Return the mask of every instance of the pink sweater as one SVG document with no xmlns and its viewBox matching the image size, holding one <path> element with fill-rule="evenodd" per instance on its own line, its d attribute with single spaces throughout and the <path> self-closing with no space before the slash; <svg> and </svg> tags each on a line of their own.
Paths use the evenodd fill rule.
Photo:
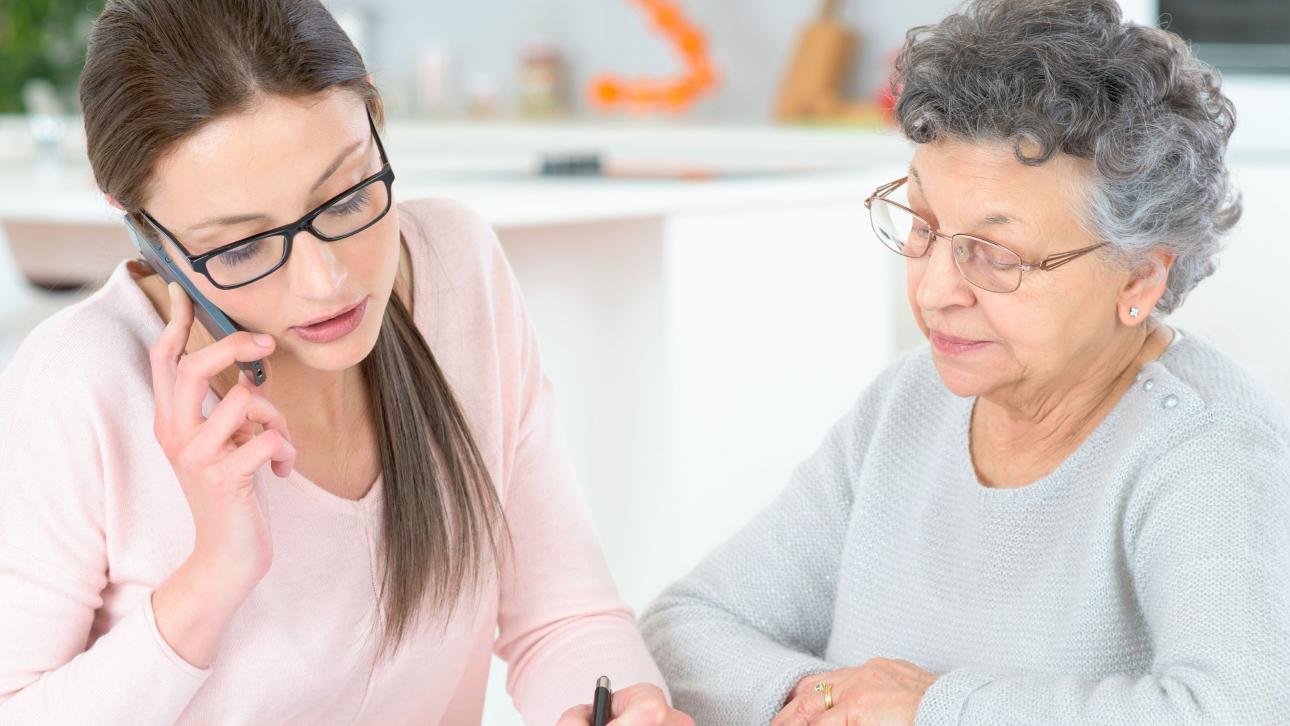
<svg viewBox="0 0 1290 726">
<path fill-rule="evenodd" d="M 544 376 L 517 283 L 490 228 L 480 218 L 453 202 L 416 200 L 397 207 L 413 266 L 414 316 L 460 400 L 502 500 L 515 546 L 515 575 L 440 628 L 414 634 L 392 661 L 373 666 L 374 638 L 364 638 L 377 610 L 374 589 L 382 507 L 381 480 L 359 501 L 338 498 L 295 473 L 283 480 L 263 466 L 255 485 L 269 516 L 275 551 L 271 570 L 232 619 L 211 668 L 200 669 L 185 661 L 158 635 L 149 596 L 190 554 L 195 530 L 186 500 L 152 431 L 153 405 L 148 348 L 163 330 L 163 322 L 122 262 L 98 292 L 42 321 L 0 376 L 0 724 L 217 724 L 270 723 L 456 724 L 479 723 L 491 653 L 508 662 L 507 689 L 527 723 L 550 726 L 565 708 L 590 700 L 596 676 L 607 673 L 616 685 L 663 682 L 635 627 L 634 615 L 617 595 L 563 441 L 551 382 Z M 207 415 L 219 399 L 211 390 L 203 406 Z"/>
</svg>

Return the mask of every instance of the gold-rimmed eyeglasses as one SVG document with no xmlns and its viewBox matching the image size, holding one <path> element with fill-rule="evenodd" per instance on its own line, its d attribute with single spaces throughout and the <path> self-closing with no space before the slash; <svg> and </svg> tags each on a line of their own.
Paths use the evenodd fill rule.
<svg viewBox="0 0 1290 726">
<path fill-rule="evenodd" d="M 1048 271 L 1055 269 L 1105 245 L 1100 243 L 1079 249 L 1053 254 L 1036 263 L 1026 263 L 1019 254 L 1004 246 L 972 235 L 942 233 L 910 208 L 888 198 L 891 193 L 907 182 L 907 176 L 878 187 L 865 201 L 873 230 L 885 247 L 905 257 L 920 258 L 927 254 L 936 238 L 944 238 L 950 242 L 956 266 L 964 278 L 975 286 L 991 292 L 1008 293 L 1018 289 L 1024 272 L 1038 269 Z"/>
</svg>

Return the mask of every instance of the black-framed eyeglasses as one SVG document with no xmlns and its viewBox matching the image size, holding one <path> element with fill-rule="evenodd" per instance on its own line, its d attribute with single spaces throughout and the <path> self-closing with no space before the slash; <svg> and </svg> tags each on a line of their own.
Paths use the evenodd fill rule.
<svg viewBox="0 0 1290 726">
<path fill-rule="evenodd" d="M 990 292 L 1009 293 L 1018 289 L 1024 272 L 1035 270 L 1051 271 L 1105 245 L 1100 243 L 1079 249 L 1053 254 L 1036 263 L 1026 263 L 1020 255 L 1003 245 L 968 234 L 945 235 L 908 207 L 886 197 L 908 181 L 907 176 L 878 187 L 865 201 L 873 230 L 885 247 L 901 255 L 910 258 L 920 258 L 927 254 L 936 238 L 944 238 L 951 243 L 955 263 L 962 276 L 973 285 Z"/>
<path fill-rule="evenodd" d="M 294 236 L 303 230 L 326 242 L 333 242 L 358 234 L 375 224 L 385 216 L 392 204 L 392 186 L 395 176 L 372 118 L 369 112 L 368 122 L 383 165 L 379 171 L 319 205 L 294 222 L 223 245 L 202 254 L 193 255 L 178 241 L 177 237 L 143 209 L 137 210 L 158 233 L 164 235 L 181 251 L 193 270 L 205 276 L 215 287 L 225 290 L 237 288 L 258 281 L 282 267 L 290 256 Z"/>
</svg>

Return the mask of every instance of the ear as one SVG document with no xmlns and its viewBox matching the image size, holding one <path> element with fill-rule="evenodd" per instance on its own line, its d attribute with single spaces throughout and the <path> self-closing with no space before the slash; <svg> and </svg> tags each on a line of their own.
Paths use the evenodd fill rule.
<svg viewBox="0 0 1290 726">
<path fill-rule="evenodd" d="M 375 86 L 371 73 L 369 72 L 364 75 L 364 78 L 369 85 Z"/>
<path fill-rule="evenodd" d="M 1145 322 L 1166 290 L 1170 270 L 1176 258 L 1176 254 L 1163 250 L 1157 249 L 1149 252 L 1147 258 L 1132 269 L 1121 291 L 1118 303 L 1118 315 L 1122 323 L 1127 326 L 1135 326 Z M 1136 308 L 1137 315 L 1132 314 Z"/>
<path fill-rule="evenodd" d="M 114 196 L 105 193 L 104 196 L 107 202 L 113 207 L 123 212 L 126 211 L 125 207 L 116 200 Z"/>
</svg>

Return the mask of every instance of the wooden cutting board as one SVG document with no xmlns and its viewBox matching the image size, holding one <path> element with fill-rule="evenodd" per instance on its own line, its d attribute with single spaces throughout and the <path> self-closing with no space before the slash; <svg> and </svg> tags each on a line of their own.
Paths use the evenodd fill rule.
<svg viewBox="0 0 1290 726">
<path fill-rule="evenodd" d="M 791 120 L 834 113 L 842 103 L 842 93 L 847 80 L 856 44 L 856 34 L 838 18 L 841 0 L 824 0 L 819 17 L 807 25 L 800 33 L 786 73 L 782 81 L 776 108 L 776 116 L 782 120 Z"/>
</svg>

